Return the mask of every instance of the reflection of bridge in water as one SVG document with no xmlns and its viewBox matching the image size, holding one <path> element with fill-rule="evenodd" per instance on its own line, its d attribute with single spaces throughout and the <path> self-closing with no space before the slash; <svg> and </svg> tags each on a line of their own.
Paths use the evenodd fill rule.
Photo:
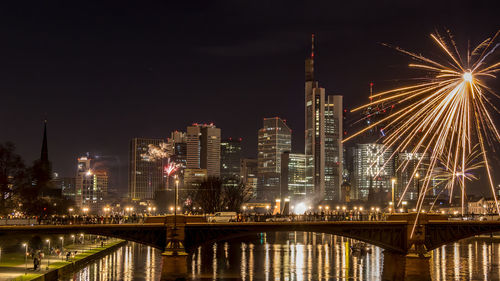
<svg viewBox="0 0 500 281">
<path fill-rule="evenodd" d="M 426 258 L 427 252 L 443 245 L 476 235 L 496 232 L 500 231 L 500 222 L 482 221 L 448 221 L 439 216 L 421 215 L 418 224 L 414 224 L 414 213 L 390 218 L 388 221 L 328 221 L 306 222 L 245 222 L 219 223 L 191 222 L 190 216 L 177 216 L 177 236 L 173 237 L 173 217 L 168 217 L 166 223 L 120 224 L 60 225 L 16 226 L 0 226 L 0 235 L 31 234 L 66 234 L 83 233 L 114 237 L 145 244 L 163 250 L 167 247 L 167 243 L 173 239 L 181 241 L 184 245 L 187 253 L 204 244 L 266 232 L 286 232 L 295 231 L 331 234 L 351 238 L 372 244 L 385 249 L 384 256 L 384 280 L 411 280 L 402 276 L 412 276 L 411 270 L 417 270 L 417 280 L 425 280 L 425 269 L 430 267 Z M 183 275 L 187 270 L 186 255 L 173 255 L 167 251 L 164 255 L 163 277 L 167 279 Z M 414 225 L 416 230 L 411 236 Z"/>
</svg>

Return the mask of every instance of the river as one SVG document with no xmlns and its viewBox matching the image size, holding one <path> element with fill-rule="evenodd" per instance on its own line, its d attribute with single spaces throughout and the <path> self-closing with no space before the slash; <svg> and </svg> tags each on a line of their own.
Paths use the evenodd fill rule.
<svg viewBox="0 0 500 281">
<path fill-rule="evenodd" d="M 355 240 L 324 234 L 293 232 L 287 233 L 271 233 L 239 240 L 226 241 L 200 247 L 188 256 L 188 268 L 189 278 L 196 280 L 211 280 L 216 278 L 220 280 L 334 280 L 381 280 L 384 275 L 384 266 L 388 266 L 387 261 L 384 265 L 384 251 L 380 248 L 370 245 L 368 253 L 353 253 L 350 249 Z M 465 240 L 440 247 L 432 252 L 429 261 L 429 270 L 432 280 L 500 280 L 500 239 L 478 238 Z M 90 264 L 72 275 L 65 280 L 159 280 L 161 271 L 161 252 L 156 249 L 136 243 L 130 243 L 111 254 Z"/>
</svg>

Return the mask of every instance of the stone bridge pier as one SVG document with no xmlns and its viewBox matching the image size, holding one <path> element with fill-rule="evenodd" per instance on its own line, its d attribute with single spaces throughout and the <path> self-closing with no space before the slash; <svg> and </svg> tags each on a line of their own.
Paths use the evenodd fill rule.
<svg viewBox="0 0 500 281">
<path fill-rule="evenodd" d="M 166 247 L 162 254 L 162 263 L 161 280 L 163 281 L 178 280 L 184 280 L 187 276 L 188 260 L 187 262 L 188 254 L 184 246 L 185 238 L 186 217 L 182 216 L 177 216 L 174 223 L 174 218 L 170 217 L 165 221 L 166 227 Z"/>
</svg>

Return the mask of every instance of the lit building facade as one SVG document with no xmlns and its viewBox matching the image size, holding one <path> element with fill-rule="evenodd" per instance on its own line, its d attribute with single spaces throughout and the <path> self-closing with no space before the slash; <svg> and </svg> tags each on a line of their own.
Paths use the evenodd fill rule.
<svg viewBox="0 0 500 281">
<path fill-rule="evenodd" d="M 239 178 L 240 174 L 240 167 L 242 155 L 241 154 L 242 148 L 241 144 L 243 140 L 241 138 L 235 139 L 230 138 L 221 142 L 221 170 L 220 174 L 222 178 L 230 178 L 228 177 L 235 178 L 233 177 Z"/>
<path fill-rule="evenodd" d="M 324 138 L 325 148 L 325 188 L 324 199 L 339 201 L 341 197 L 341 187 L 343 180 L 343 147 L 342 143 L 343 123 L 343 111 L 342 107 L 343 101 L 343 97 L 339 95 L 329 95 L 325 104 L 325 140 Z"/>
<path fill-rule="evenodd" d="M 429 158 L 427 154 L 420 153 L 416 153 L 400 152 L 395 160 L 396 174 L 396 189 L 395 193 L 399 199 L 401 197 L 406 187 L 408 187 L 406 194 L 405 192 L 404 200 L 417 200 L 419 190 L 422 186 L 422 181 L 426 174 L 425 174 L 427 169 L 425 168 L 429 166 Z"/>
<path fill-rule="evenodd" d="M 220 177 L 220 158 L 221 157 L 220 153 L 221 129 L 216 127 L 212 124 L 195 124 L 187 127 L 186 137 L 187 145 L 186 147 L 187 151 L 186 167 L 190 169 L 206 169 L 208 176 Z"/>
<path fill-rule="evenodd" d="M 156 192 L 164 188 L 163 172 L 162 161 L 160 160 L 152 159 L 147 156 L 149 149 L 149 145 L 161 146 L 159 145 L 166 142 L 164 139 L 136 138 L 131 140 L 130 144 L 129 181 L 129 198 L 135 201 L 150 200 L 154 198 Z"/>
<path fill-rule="evenodd" d="M 363 200 L 367 199 L 371 189 L 378 189 L 386 191 L 391 191 L 391 180 L 394 174 L 394 168 L 393 159 L 390 157 L 392 153 L 392 149 L 387 147 L 382 144 L 372 143 L 368 143 L 366 144 L 357 144 L 354 149 L 353 162 L 354 168 L 352 180 L 352 194 L 351 198 Z"/>
<path fill-rule="evenodd" d="M 201 182 L 207 178 L 208 174 L 206 169 L 192 169 L 188 168 L 184 170 L 184 177 L 183 184 L 184 182 L 184 187 L 190 188 L 197 187 L 200 183 Z"/>
<path fill-rule="evenodd" d="M 255 198 L 255 197 L 257 193 L 258 181 L 258 164 L 257 159 L 243 158 L 245 159 L 241 159 L 240 166 L 240 170 L 241 182 L 246 185 L 245 186 L 247 190 L 251 193 L 251 198 Z"/>
<path fill-rule="evenodd" d="M 88 157 L 80 157 L 78 160 L 77 175 L 75 181 L 75 201 L 77 205 L 81 210 L 85 210 L 86 207 L 89 213 L 97 213 L 101 211 L 105 203 L 104 199 L 107 195 L 108 187 L 108 172 L 104 170 L 93 169 L 92 159 Z"/>
<path fill-rule="evenodd" d="M 279 195 L 280 185 L 281 161 L 281 155 L 283 152 L 291 150 L 291 130 L 287 125 L 284 120 L 278 117 L 272 118 L 264 118 L 263 123 L 263 128 L 258 131 L 258 176 L 259 180 L 257 194 L 257 199 L 262 200 L 273 201 Z"/>
<path fill-rule="evenodd" d="M 281 158 L 281 182 L 280 199 L 283 200 L 288 197 L 292 200 L 301 200 L 306 198 L 307 192 L 310 188 L 306 179 L 306 158 L 305 154 L 298 154 L 287 152 L 283 152 Z"/>
</svg>

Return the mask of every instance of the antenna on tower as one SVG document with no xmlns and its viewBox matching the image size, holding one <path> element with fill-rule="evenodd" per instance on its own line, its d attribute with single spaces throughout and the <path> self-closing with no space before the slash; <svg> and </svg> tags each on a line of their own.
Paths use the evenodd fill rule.
<svg viewBox="0 0 500 281">
<path fill-rule="evenodd" d="M 312 45 L 311 52 L 311 59 L 314 59 L 314 44 L 315 46 L 314 42 L 315 44 L 314 40 L 315 42 L 315 36 L 313 32 L 311 35 L 311 41 Z"/>
</svg>

